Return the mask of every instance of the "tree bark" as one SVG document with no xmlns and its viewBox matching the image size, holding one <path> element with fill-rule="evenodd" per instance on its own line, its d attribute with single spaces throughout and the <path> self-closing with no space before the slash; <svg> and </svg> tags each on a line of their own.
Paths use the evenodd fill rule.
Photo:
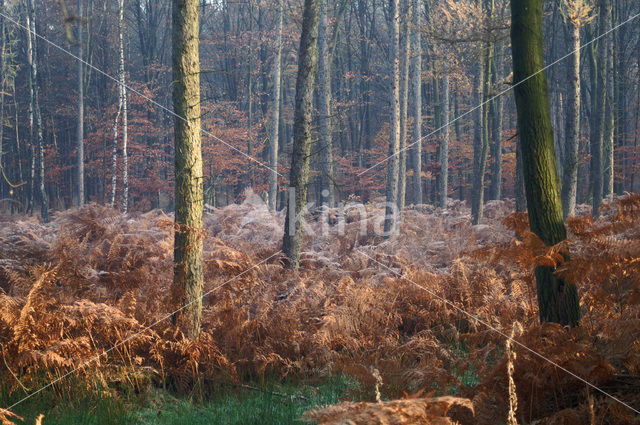
<svg viewBox="0 0 640 425">
<path fill-rule="evenodd" d="M 407 120 L 409 69 L 409 53 L 411 48 L 409 22 L 411 18 L 411 9 L 410 0 L 403 0 L 402 37 L 402 44 L 400 64 L 400 133 L 399 144 L 398 197 L 398 208 L 401 212 L 405 205 L 406 183 L 406 172 L 407 154 L 405 149 L 407 132 Z"/>
<path fill-rule="evenodd" d="M 174 285 L 183 291 L 183 308 L 179 318 L 180 326 L 187 337 L 193 339 L 199 337 L 202 311 L 203 271 L 203 231 L 202 224 L 203 202 L 203 178 L 201 147 L 200 71 L 199 60 L 199 33 L 198 0 L 173 0 L 172 21 L 172 51 L 173 73 L 172 93 L 175 116 L 174 121 L 175 165 L 175 215 L 176 227 L 174 243 Z"/>
<path fill-rule="evenodd" d="M 273 88 L 272 125 L 270 142 L 269 163 L 270 167 L 269 174 L 269 209 L 274 212 L 277 207 L 278 181 L 278 162 L 280 111 L 281 79 L 282 32 L 283 20 L 283 0 L 278 0 L 278 18 L 276 30 L 276 52 L 273 65 Z"/>
<path fill-rule="evenodd" d="M 602 152 L 603 148 L 606 99 L 606 38 L 598 40 L 598 55 L 595 69 L 597 74 L 596 79 L 596 91 L 591 93 L 595 98 L 595 109 L 592 107 L 592 121 L 594 129 L 591 135 L 590 147 L 591 149 L 590 178 L 592 197 L 592 214 L 597 217 L 603 194 L 603 157 Z M 601 0 L 599 11 L 600 15 L 599 24 L 600 31 L 604 31 L 608 28 L 609 0 Z"/>
<path fill-rule="evenodd" d="M 119 0 L 119 49 L 120 59 L 119 66 L 120 96 L 122 108 L 123 120 L 123 143 L 122 147 L 123 163 L 123 187 L 122 210 L 123 214 L 126 214 L 128 210 L 129 196 L 128 171 L 128 153 L 127 149 L 128 145 L 128 124 L 127 101 L 127 93 L 125 85 L 124 51 L 123 32 L 124 4 L 124 0 Z"/>
<path fill-rule="evenodd" d="M 553 134 L 549 112 L 547 82 L 543 67 L 542 20 L 542 0 L 511 0 L 512 21 L 511 32 L 515 99 L 517 111 L 517 123 L 522 153 L 525 186 L 530 225 L 531 230 L 548 246 L 553 246 L 566 239 L 566 230 L 564 226 L 559 184 L 556 168 Z M 580 317 L 579 300 L 575 284 L 556 278 L 554 267 L 540 266 L 535 270 L 540 318 L 541 322 L 554 322 L 575 326 L 579 324 Z"/>
<path fill-rule="evenodd" d="M 283 251 L 286 257 L 285 266 L 292 269 L 298 269 L 300 261 L 300 252 L 303 234 L 304 209 L 306 204 L 309 173 L 310 150 L 312 138 L 312 123 L 314 81 L 317 68 L 317 50 L 320 0 L 305 0 L 304 11 L 298 61 L 298 72 L 296 84 L 294 119 L 294 135 L 290 179 L 290 195 L 287 205 L 283 242 Z"/>
<path fill-rule="evenodd" d="M 83 0 L 78 0 L 77 4 L 78 10 L 78 30 L 77 34 L 78 54 L 78 74 L 77 78 L 78 90 L 78 109 L 76 141 L 77 154 L 76 163 L 76 201 L 78 206 L 84 205 L 84 77 L 83 72 L 84 68 L 83 37 Z"/>
<path fill-rule="evenodd" d="M 484 143 L 486 139 L 484 136 L 485 131 L 484 127 L 485 119 L 484 106 L 478 106 L 474 113 L 474 122 L 473 165 L 472 200 L 472 220 L 473 224 L 481 224 L 483 217 L 484 191 L 484 182 L 486 166 L 487 147 Z M 484 71 L 486 59 L 486 55 L 483 53 L 477 68 L 475 79 L 475 93 L 474 100 L 476 105 L 480 105 L 484 100 Z"/>
<path fill-rule="evenodd" d="M 449 100 L 450 94 L 450 79 L 447 66 L 443 66 L 442 91 L 442 126 L 444 126 L 442 134 L 442 139 L 440 149 L 440 160 L 441 164 L 440 179 L 440 195 L 439 204 L 441 208 L 446 209 L 446 204 L 448 196 L 448 165 L 449 149 L 450 127 L 448 124 L 450 119 L 449 116 L 450 104 Z"/>
<path fill-rule="evenodd" d="M 565 151 L 564 160 L 562 190 L 562 195 L 564 218 L 573 216 L 575 212 L 578 176 L 578 156 L 580 125 L 581 98 L 580 75 L 580 27 L 579 23 L 570 21 L 568 30 L 569 40 L 569 49 L 574 52 L 569 62 L 567 107 Z"/>
<path fill-rule="evenodd" d="M 34 0 L 29 0 L 27 16 L 28 37 L 27 44 L 27 53 L 30 71 L 29 81 L 30 89 L 30 109 L 32 112 L 32 118 L 35 122 L 35 136 L 37 145 L 38 169 L 38 177 L 41 208 L 41 217 L 43 222 L 48 222 L 48 199 L 45 186 L 45 175 L 44 146 L 41 113 L 39 102 L 39 87 L 37 73 L 37 46 L 36 41 L 35 4 Z M 35 191 L 34 189 L 36 161 L 36 154 L 32 135 L 32 200 Z"/>
<path fill-rule="evenodd" d="M 3 158 L 4 122 L 5 92 L 6 73 L 5 64 L 6 57 L 5 55 L 6 47 L 5 24 L 4 17 L 0 16 L 0 92 L 0 169 L 3 169 Z M 4 178 L 0 182 L 0 199 L 4 199 Z M 4 0 L 0 0 L 0 12 L 4 13 Z"/>
<path fill-rule="evenodd" d="M 335 202 L 332 148 L 331 90 L 331 77 L 330 57 L 328 45 L 327 11 L 328 5 L 328 0 L 322 0 L 318 34 L 318 77 L 319 115 L 321 162 L 321 190 L 327 193 L 323 195 L 328 206 L 333 207 Z"/>
<path fill-rule="evenodd" d="M 497 200 L 501 199 L 502 195 L 502 141 L 503 119 L 503 108 L 504 96 L 499 96 L 492 101 L 492 108 L 493 114 L 491 118 L 492 124 L 492 144 L 493 149 L 492 178 L 490 189 L 490 195 L 491 199 Z M 501 71 L 504 62 L 503 59 L 500 60 L 494 59 L 493 64 L 494 69 L 493 76 L 493 86 L 497 88 L 502 77 Z M 502 58 L 502 54 L 498 56 Z"/>
<path fill-rule="evenodd" d="M 399 159 L 398 157 L 400 133 L 399 76 L 399 0 L 390 0 L 391 10 L 391 38 L 390 47 L 391 67 L 390 90 L 389 94 L 390 98 L 390 121 L 388 173 L 387 177 L 386 194 L 386 202 L 384 226 L 384 231 L 385 235 L 389 235 L 395 231 L 396 225 L 395 209 L 393 205 L 397 205 L 398 195 L 398 175 L 399 169 L 398 165 Z"/>
<path fill-rule="evenodd" d="M 414 204 L 418 205 L 422 204 L 422 192 L 421 175 L 422 171 L 421 167 L 422 163 L 421 159 L 422 153 L 422 80 L 421 76 L 422 70 L 422 54 L 420 33 L 419 29 L 421 21 L 420 0 L 413 0 L 413 13 L 412 17 L 413 25 L 413 30 L 411 31 L 412 61 L 411 67 L 412 79 L 411 83 L 413 95 L 413 105 L 414 123 L 413 146 L 411 151 L 412 155 L 413 177 L 413 198 Z"/>
<path fill-rule="evenodd" d="M 604 129 L 603 146 L 603 198 L 610 198 L 614 193 L 614 179 L 615 175 L 614 166 L 614 161 L 615 145 L 614 138 L 615 124 L 614 119 L 616 99 L 615 100 L 613 65 L 613 43 L 614 33 L 601 41 L 607 44 L 606 73 L 606 100 Z M 609 16 L 609 23 L 613 22 Z"/>
</svg>

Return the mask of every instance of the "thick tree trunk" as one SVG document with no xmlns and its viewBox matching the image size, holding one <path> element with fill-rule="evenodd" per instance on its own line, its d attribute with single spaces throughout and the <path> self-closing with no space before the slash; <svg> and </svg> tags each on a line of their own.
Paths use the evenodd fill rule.
<svg viewBox="0 0 640 425">
<path fill-rule="evenodd" d="M 527 210 L 524 180 L 522 158 L 522 153 L 521 146 L 519 141 L 517 141 L 516 150 L 516 168 L 515 185 L 514 189 L 515 193 L 515 207 L 517 212 L 526 212 Z"/>
<path fill-rule="evenodd" d="M 575 212 L 578 176 L 578 154 L 580 127 L 581 94 L 580 81 L 580 28 L 579 24 L 573 22 L 569 22 L 568 35 L 569 33 L 569 48 L 573 54 L 568 64 L 569 68 L 568 77 L 568 95 L 566 104 L 567 110 L 566 116 L 565 149 L 562 188 L 562 195 L 564 218 L 573 216 Z"/>
<path fill-rule="evenodd" d="M 172 93 L 175 116 L 174 121 L 175 155 L 175 215 L 176 227 L 174 245 L 174 285 L 183 291 L 183 309 L 180 314 L 180 326 L 187 337 L 193 339 L 199 337 L 202 311 L 203 273 L 203 231 L 202 224 L 203 202 L 203 178 L 201 147 L 200 71 L 199 60 L 199 33 L 198 0 L 173 0 L 172 23 L 172 52 L 173 72 Z"/>
<path fill-rule="evenodd" d="M 320 0 L 305 0 L 304 11 L 298 61 L 298 72 L 296 86 L 294 121 L 294 135 L 290 177 L 289 199 L 288 199 L 283 241 L 283 251 L 286 257 L 285 264 L 287 268 L 298 269 L 300 260 L 300 251 L 302 242 L 304 213 L 307 197 L 307 189 L 309 177 L 309 169 L 310 151 L 312 135 L 312 122 L 314 81 L 317 67 L 317 49 Z"/>
<path fill-rule="evenodd" d="M 421 3 L 419 0 L 413 0 L 413 13 L 412 18 L 414 30 L 411 31 L 411 39 L 412 53 L 411 70 L 412 76 L 411 87 L 413 94 L 413 105 L 414 123 L 413 146 L 411 150 L 412 157 L 413 177 L 413 202 L 417 205 L 422 204 L 421 166 L 422 146 L 422 81 L 421 77 L 422 69 L 422 62 L 421 57 L 422 53 L 421 38 L 420 31 L 418 31 L 421 21 L 421 11 L 420 7 Z"/>
<path fill-rule="evenodd" d="M 283 20 L 283 0 L 279 0 L 278 3 L 279 10 L 276 31 L 276 53 L 274 57 L 273 70 L 273 88 L 272 125 L 270 141 L 269 162 L 270 169 L 269 172 L 269 209 L 274 212 L 277 207 L 278 181 L 278 162 L 280 111 L 281 77 L 282 32 Z"/>
<path fill-rule="evenodd" d="M 548 246 L 556 245 L 566 238 L 555 158 L 553 135 L 549 113 L 547 80 L 543 69 L 542 16 L 542 0 L 511 0 L 512 20 L 511 34 L 513 63 L 514 87 L 525 184 L 530 226 L 531 230 Z M 556 277 L 554 267 L 541 266 L 535 269 L 540 317 L 541 322 L 555 322 L 574 326 L 579 324 L 580 316 L 579 301 L 576 287 L 573 282 L 566 282 Z"/>
<path fill-rule="evenodd" d="M 78 30 L 77 34 L 78 54 L 78 74 L 77 78 L 78 90 L 78 109 L 76 141 L 77 154 L 76 163 L 76 201 L 78 206 L 84 205 L 84 77 L 83 72 L 84 68 L 83 39 L 83 0 L 78 0 Z"/>
<path fill-rule="evenodd" d="M 326 192 L 323 197 L 329 207 L 333 207 L 335 198 L 334 191 L 333 159 L 332 154 L 332 133 L 331 106 L 330 57 L 328 45 L 327 11 L 328 5 L 328 0 L 322 0 L 318 37 L 318 81 L 319 115 L 318 119 L 320 130 L 321 168 L 321 190 Z"/>
<path fill-rule="evenodd" d="M 384 226 L 385 235 L 389 235 L 395 231 L 396 225 L 396 212 L 394 206 L 397 205 L 398 187 L 398 175 L 399 169 L 398 164 L 399 160 L 398 156 L 400 132 L 399 75 L 399 0 L 390 0 L 391 10 L 391 36 L 390 41 L 391 47 L 390 51 L 391 63 L 390 90 L 389 94 L 390 102 L 390 123 L 388 172 L 386 190 L 386 204 Z"/>
<path fill-rule="evenodd" d="M 443 66 L 442 91 L 442 126 L 444 126 L 442 133 L 442 139 L 440 149 L 440 160 L 441 164 L 440 179 L 440 193 L 439 206 L 445 210 L 448 196 L 448 169 L 449 149 L 450 127 L 448 124 L 450 119 L 449 116 L 450 104 L 449 100 L 450 94 L 450 79 L 447 67 Z"/>
</svg>

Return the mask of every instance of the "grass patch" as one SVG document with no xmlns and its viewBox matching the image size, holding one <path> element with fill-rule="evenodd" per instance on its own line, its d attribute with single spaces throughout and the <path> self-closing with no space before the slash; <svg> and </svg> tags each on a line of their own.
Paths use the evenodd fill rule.
<svg viewBox="0 0 640 425">
<path fill-rule="evenodd" d="M 101 396 L 94 392 L 89 392 L 68 402 L 62 402 L 53 396 L 49 388 L 17 406 L 13 411 L 24 418 L 26 424 L 32 424 L 40 413 L 46 415 L 42 424 L 49 425 L 197 425 L 248 425 L 257 424 L 272 425 L 301 424 L 298 420 L 303 412 L 317 406 L 336 403 L 358 384 L 345 376 L 337 376 L 316 384 L 294 383 L 269 383 L 262 385 L 238 386 L 220 385 L 205 401 L 195 402 L 186 396 L 176 396 L 162 389 L 151 388 L 143 395 L 105 393 Z M 10 400 L 4 391 L 0 391 L 1 406 L 5 407 L 20 399 L 14 395 Z"/>
</svg>

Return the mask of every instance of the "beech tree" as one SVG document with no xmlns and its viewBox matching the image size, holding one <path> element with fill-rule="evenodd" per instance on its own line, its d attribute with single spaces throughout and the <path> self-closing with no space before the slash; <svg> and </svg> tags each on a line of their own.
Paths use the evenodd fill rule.
<svg viewBox="0 0 640 425">
<path fill-rule="evenodd" d="M 543 70 L 542 17 L 542 0 L 512 0 L 511 5 L 512 22 L 511 33 L 514 85 L 514 94 L 517 112 L 517 123 L 522 156 L 523 171 L 530 228 L 548 246 L 553 246 L 566 239 L 566 230 L 564 226 L 558 174 L 557 176 L 553 136 L 549 111 L 547 79 Z M 574 283 L 562 280 L 554 274 L 555 268 L 547 265 L 537 267 L 535 271 L 540 318 L 541 322 L 555 322 L 575 326 L 579 324 L 580 314 L 578 293 Z M 569 261 L 567 253 L 564 260 Z"/>
</svg>

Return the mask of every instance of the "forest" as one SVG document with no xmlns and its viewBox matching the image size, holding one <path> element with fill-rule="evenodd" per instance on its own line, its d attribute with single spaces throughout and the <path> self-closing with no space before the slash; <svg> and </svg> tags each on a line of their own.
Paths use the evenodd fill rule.
<svg viewBox="0 0 640 425">
<path fill-rule="evenodd" d="M 634 0 L 0 0 L 0 424 L 298 424 L 638 424 L 640 417 L 640 3 Z"/>
</svg>

